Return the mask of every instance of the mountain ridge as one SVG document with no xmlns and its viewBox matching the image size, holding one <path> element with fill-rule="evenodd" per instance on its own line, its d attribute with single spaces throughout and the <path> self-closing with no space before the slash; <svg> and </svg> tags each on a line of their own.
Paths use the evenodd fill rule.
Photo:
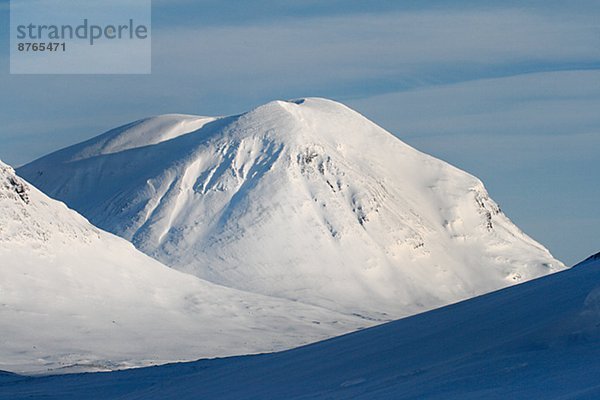
<svg viewBox="0 0 600 400">
<path fill-rule="evenodd" d="M 0 317 L 2 321 L 0 345 L 0 368 L 17 372 L 36 373 L 110 370 L 201 358 L 262 352 L 288 348 L 355 330 L 374 322 L 312 306 L 223 287 L 171 269 L 135 249 L 130 242 L 92 226 L 87 220 L 63 204 L 47 197 L 15 174 L 13 169 L 0 161 Z"/>
</svg>

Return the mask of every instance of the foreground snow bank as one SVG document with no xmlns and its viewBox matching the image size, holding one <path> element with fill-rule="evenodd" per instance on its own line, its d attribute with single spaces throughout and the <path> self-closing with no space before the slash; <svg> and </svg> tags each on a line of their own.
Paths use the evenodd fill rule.
<svg viewBox="0 0 600 400">
<path fill-rule="evenodd" d="M 293 350 L 273 354 L 202 361 L 104 374 L 61 376 L 32 379 L 12 375 L 0 376 L 0 399 L 74 399 L 79 398 L 176 399 L 370 399 L 600 399 L 600 315 L 598 311 L 598 294 L 600 290 L 600 254 L 568 270 L 437 310 Z"/>
</svg>

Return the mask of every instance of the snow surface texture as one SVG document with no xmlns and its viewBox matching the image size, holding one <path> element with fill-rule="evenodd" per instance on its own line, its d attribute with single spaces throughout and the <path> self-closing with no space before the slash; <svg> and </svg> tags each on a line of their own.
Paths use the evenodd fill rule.
<svg viewBox="0 0 600 400">
<path fill-rule="evenodd" d="M 239 291 L 219 286 L 169 268 L 135 249 L 129 242 L 100 230 L 63 204 L 49 198 L 17 177 L 11 168 L 0 162 L 0 369 L 30 373 L 113 369 L 209 357 L 282 350 L 348 332 L 365 325 L 365 321 L 316 307 Z"/>
<path fill-rule="evenodd" d="M 266 355 L 238 357 L 99 374 L 53 376 L 42 378 L 30 378 L 7 374 L 0 376 L 0 399 L 145 399 L 369 399 L 502 399 L 600 399 L 600 254 L 569 270 L 436 310 L 297 349 Z"/>
<path fill-rule="evenodd" d="M 417 151 L 351 109 L 332 101 L 314 98 L 292 101 L 275 101 L 238 116 L 214 118 L 167 115 L 129 124 L 77 145 L 58 151 L 21 168 L 18 172 L 51 196 L 62 200 L 98 226 L 130 240 L 140 250 L 172 267 L 225 286 L 307 303 L 378 321 L 406 316 L 554 272 L 565 268 L 548 251 L 514 226 L 489 196 L 480 180 L 444 162 Z"/>
</svg>

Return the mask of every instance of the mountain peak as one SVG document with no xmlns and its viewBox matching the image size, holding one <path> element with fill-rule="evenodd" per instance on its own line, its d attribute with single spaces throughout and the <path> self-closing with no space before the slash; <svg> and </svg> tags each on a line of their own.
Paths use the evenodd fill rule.
<svg viewBox="0 0 600 400">
<path fill-rule="evenodd" d="M 328 99 L 309 98 L 296 100 L 270 102 L 241 115 L 205 120 L 197 130 L 177 135 L 150 130 L 148 137 L 166 139 L 145 141 L 146 146 L 107 146 L 111 132 L 28 164 L 18 171 L 52 196 L 61 199 L 101 227 L 132 241 L 139 249 L 173 267 L 225 286 L 296 300 L 376 319 L 404 316 L 547 274 L 565 268 L 542 246 L 521 232 L 502 212 L 477 178 L 444 162 L 417 151 L 354 110 Z M 141 126 L 134 137 L 147 137 Z"/>
</svg>

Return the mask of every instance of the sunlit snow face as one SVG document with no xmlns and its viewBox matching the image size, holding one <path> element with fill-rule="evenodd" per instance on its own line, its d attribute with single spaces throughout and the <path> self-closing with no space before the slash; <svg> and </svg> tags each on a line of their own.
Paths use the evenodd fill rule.
<svg viewBox="0 0 600 400">
<path fill-rule="evenodd" d="M 132 123 L 44 158 L 18 170 L 44 190 L 62 200 L 100 226 L 133 242 L 137 248 L 166 264 L 209 281 L 247 291 L 294 300 L 379 321 L 412 314 L 556 271 L 565 267 L 509 221 L 476 178 L 444 162 L 417 151 L 350 108 L 330 100 L 309 97 L 303 101 L 273 101 L 243 114 L 219 118 L 167 115 Z"/>
</svg>

